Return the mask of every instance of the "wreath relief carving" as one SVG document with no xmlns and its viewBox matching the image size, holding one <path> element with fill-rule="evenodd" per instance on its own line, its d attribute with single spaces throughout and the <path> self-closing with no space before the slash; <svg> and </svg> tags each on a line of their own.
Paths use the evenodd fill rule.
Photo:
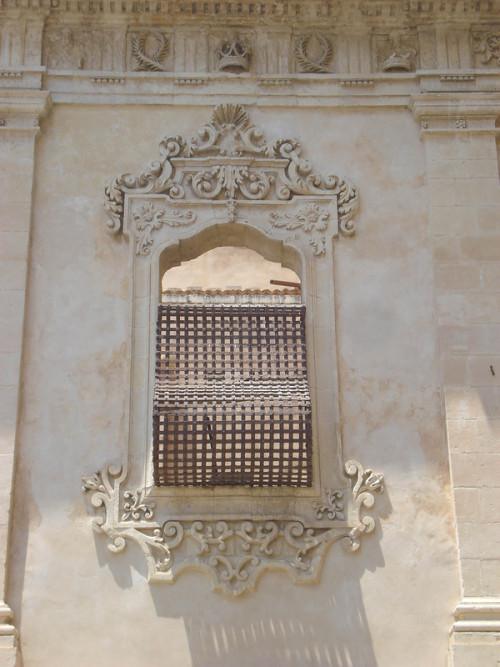
<svg viewBox="0 0 500 667">
<path fill-rule="evenodd" d="M 306 73 L 329 73 L 328 67 L 333 55 L 333 47 L 330 39 L 320 34 L 313 34 L 300 37 L 295 47 L 295 56 L 301 72 Z"/>
<path fill-rule="evenodd" d="M 152 33 L 142 32 L 132 37 L 132 52 L 135 71 L 168 71 L 164 63 L 169 51 L 169 41 L 167 36 L 161 32 L 154 32 Z"/>
</svg>

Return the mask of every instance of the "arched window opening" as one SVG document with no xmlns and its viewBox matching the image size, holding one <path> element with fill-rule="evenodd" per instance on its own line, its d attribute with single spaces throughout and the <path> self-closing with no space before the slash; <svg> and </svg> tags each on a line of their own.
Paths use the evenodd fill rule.
<svg viewBox="0 0 500 667">
<path fill-rule="evenodd" d="M 165 272 L 162 283 L 162 298 L 158 308 L 156 370 L 153 417 L 153 455 L 155 486 L 312 486 L 312 423 L 306 364 L 305 309 L 301 299 L 300 280 L 296 273 L 264 258 L 250 249 L 238 247 L 218 247 Z"/>
</svg>

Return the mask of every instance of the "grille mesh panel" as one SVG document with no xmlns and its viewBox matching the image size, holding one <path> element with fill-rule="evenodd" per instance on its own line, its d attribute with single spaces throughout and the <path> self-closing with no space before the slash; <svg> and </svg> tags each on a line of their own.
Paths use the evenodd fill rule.
<svg viewBox="0 0 500 667">
<path fill-rule="evenodd" d="M 200 486 L 229 485 L 272 486 L 310 486 L 312 462 L 311 405 L 307 382 L 305 334 L 305 307 L 301 305 L 185 305 L 159 304 L 157 328 L 157 355 L 153 421 L 154 445 L 154 473 L 156 486 Z"/>
</svg>

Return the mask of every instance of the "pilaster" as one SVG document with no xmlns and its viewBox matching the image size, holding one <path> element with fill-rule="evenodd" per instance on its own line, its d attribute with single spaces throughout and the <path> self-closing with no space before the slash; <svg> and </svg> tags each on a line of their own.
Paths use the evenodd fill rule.
<svg viewBox="0 0 500 667">
<path fill-rule="evenodd" d="M 40 133 L 39 120 L 49 109 L 50 99 L 47 92 L 3 90 L 0 94 L 0 190 L 2 194 L 2 204 L 0 208 L 0 307 L 2 314 L 0 321 L 0 537 L 0 666 L 15 664 L 17 635 L 11 610 L 5 600 L 8 560 L 8 545 L 12 488 L 17 434 L 20 379 L 29 244 L 32 211 L 31 206 L 34 169 L 34 153 L 36 136 Z"/>
<path fill-rule="evenodd" d="M 429 196 L 429 229 L 433 244 L 436 304 L 449 450 L 456 517 L 461 575 L 462 599 L 455 611 L 456 620 L 451 633 L 451 654 L 454 667 L 470 667 L 481 664 L 493 664 L 500 659 L 500 527 L 497 510 L 500 497 L 500 265 L 500 188 L 497 143 L 500 93 L 437 93 L 414 96 L 411 105 L 413 116 L 420 125 L 426 152 Z"/>
</svg>

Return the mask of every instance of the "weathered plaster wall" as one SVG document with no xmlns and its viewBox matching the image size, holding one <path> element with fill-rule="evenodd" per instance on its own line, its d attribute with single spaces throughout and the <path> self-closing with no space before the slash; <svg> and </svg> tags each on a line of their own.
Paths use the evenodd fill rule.
<svg viewBox="0 0 500 667">
<path fill-rule="evenodd" d="M 167 132 L 188 136 L 209 117 L 210 106 L 194 108 L 66 105 L 57 104 L 46 122 L 37 148 L 24 374 L 24 394 L 17 469 L 9 599 L 21 633 L 24 665 L 83 665 L 91 654 L 110 666 L 143 664 L 198 665 L 447 665 L 448 630 L 459 596 L 457 556 L 444 427 L 434 303 L 432 249 L 429 235 L 424 151 L 416 125 L 406 109 L 386 111 L 248 107 L 253 122 L 266 130 L 267 136 L 296 136 L 317 171 L 345 173 L 358 186 L 362 199 L 356 237 L 336 240 L 335 255 L 340 400 L 345 459 L 354 457 L 385 473 L 388 491 L 378 501 L 379 521 L 375 533 L 366 537 L 358 554 L 346 554 L 337 543 L 330 548 L 319 585 L 294 586 L 281 573 L 264 574 L 255 592 L 233 601 L 211 592 L 205 575 L 186 572 L 173 586 L 146 583 L 144 558 L 132 544 L 122 555 L 112 556 L 99 536 L 92 534 L 80 489 L 81 472 L 97 470 L 108 460 L 121 461 L 125 457 L 130 343 L 130 276 L 128 240 L 106 234 L 101 200 L 104 183 L 117 172 L 136 171 L 155 154 L 158 138 Z"/>
</svg>

